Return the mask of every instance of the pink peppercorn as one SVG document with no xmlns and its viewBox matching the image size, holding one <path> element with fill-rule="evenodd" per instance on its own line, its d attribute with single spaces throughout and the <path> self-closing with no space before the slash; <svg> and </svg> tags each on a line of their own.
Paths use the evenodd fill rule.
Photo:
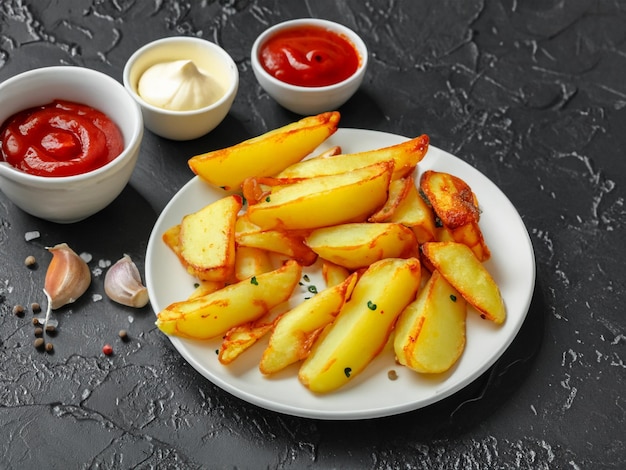
<svg viewBox="0 0 626 470">
<path fill-rule="evenodd" d="M 107 344 L 105 344 L 102 349 L 102 351 L 105 355 L 109 356 L 113 353 L 113 349 L 111 345 Z"/>
</svg>

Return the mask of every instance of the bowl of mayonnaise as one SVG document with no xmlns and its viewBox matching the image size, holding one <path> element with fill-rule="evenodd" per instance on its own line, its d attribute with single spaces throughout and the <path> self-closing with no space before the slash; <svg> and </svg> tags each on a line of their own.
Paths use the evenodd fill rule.
<svg viewBox="0 0 626 470">
<path fill-rule="evenodd" d="M 128 60 L 123 70 L 123 81 L 126 88 L 141 107 L 145 127 L 159 136 L 174 140 L 190 140 L 203 136 L 219 125 L 229 112 L 237 92 L 239 83 L 239 75 L 237 67 L 232 58 L 225 50 L 213 42 L 196 37 L 176 36 L 161 39 L 151 42 L 138 49 Z"/>
</svg>

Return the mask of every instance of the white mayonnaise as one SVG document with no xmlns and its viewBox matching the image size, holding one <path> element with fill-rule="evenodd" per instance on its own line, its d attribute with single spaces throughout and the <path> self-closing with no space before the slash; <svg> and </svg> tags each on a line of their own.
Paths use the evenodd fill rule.
<svg viewBox="0 0 626 470">
<path fill-rule="evenodd" d="M 179 60 L 175 61 L 159 63 L 148 68 L 141 76 L 138 83 L 138 93 L 145 101 L 155 106 L 169 110 L 182 111 L 194 110 L 208 106 L 217 101 L 224 94 L 220 86 L 212 76 L 199 68 L 190 60 Z"/>
</svg>

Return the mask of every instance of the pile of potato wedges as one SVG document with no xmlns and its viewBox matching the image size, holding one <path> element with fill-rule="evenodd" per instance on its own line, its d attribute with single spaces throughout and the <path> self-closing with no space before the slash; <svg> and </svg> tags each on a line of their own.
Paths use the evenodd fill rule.
<svg viewBox="0 0 626 470">
<path fill-rule="evenodd" d="M 163 234 L 163 240 L 198 284 L 191 296 L 169 305 L 157 314 L 157 327 L 166 334 L 195 339 L 223 338 L 218 358 L 226 366 L 263 337 L 267 345 L 258 361 L 260 373 L 268 376 L 297 363 L 298 378 L 311 392 L 324 393 L 339 389 L 357 375 L 392 341 L 397 362 L 419 373 L 436 374 L 449 370 L 463 353 L 466 339 L 466 317 L 469 305 L 485 319 L 502 325 L 507 314 L 498 285 L 483 264 L 491 255 L 480 229 L 480 204 L 471 188 L 460 178 L 442 171 L 425 170 L 415 182 L 418 164 L 428 153 L 429 140 L 426 134 L 389 147 L 345 155 L 338 146 L 316 155 L 311 154 L 338 129 L 340 113 L 330 112 L 302 119 L 230 147 L 191 157 L 189 167 L 205 183 L 223 189 L 225 196 L 186 216 Z M 320 269 L 326 285 L 292 308 L 281 309 L 302 282 L 303 270 L 316 265 Z"/>
</svg>

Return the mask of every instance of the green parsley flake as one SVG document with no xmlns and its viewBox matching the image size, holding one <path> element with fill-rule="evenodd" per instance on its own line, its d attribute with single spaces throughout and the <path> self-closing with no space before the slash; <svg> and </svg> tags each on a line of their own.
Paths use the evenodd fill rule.
<svg viewBox="0 0 626 470">
<path fill-rule="evenodd" d="M 352 370 L 350 367 L 346 367 L 344 370 L 344 374 L 349 378 L 351 374 Z"/>
<path fill-rule="evenodd" d="M 373 311 L 375 311 L 377 309 L 377 305 L 370 300 L 367 303 L 368 308 Z"/>
<path fill-rule="evenodd" d="M 251 279 L 251 284 L 256 285 L 258 285 L 258 281 L 256 277 L 257 276 L 252 276 Z"/>
</svg>

